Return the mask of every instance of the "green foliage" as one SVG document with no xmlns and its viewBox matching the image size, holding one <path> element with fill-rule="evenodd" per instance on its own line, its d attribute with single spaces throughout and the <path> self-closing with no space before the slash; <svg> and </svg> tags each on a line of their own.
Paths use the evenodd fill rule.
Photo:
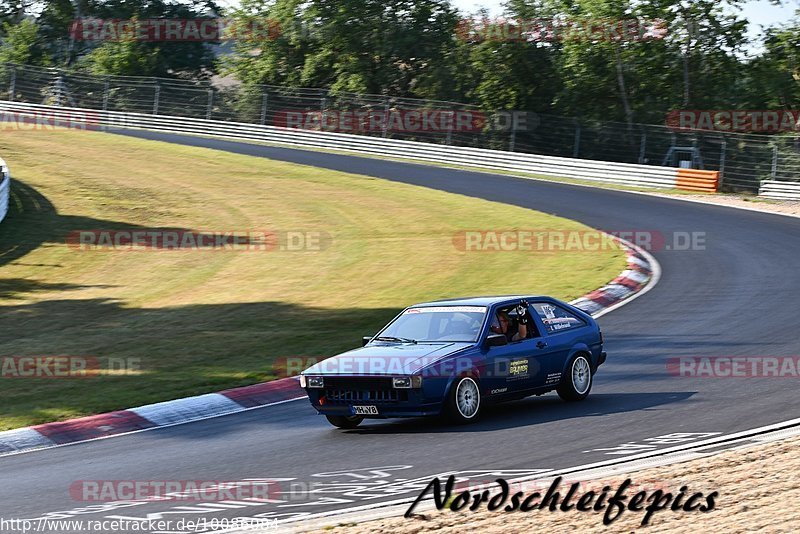
<svg viewBox="0 0 800 534">
<path fill-rule="evenodd" d="M 118 42 L 107 42 L 91 51 L 83 60 L 88 70 L 95 74 L 107 74 L 136 76 L 163 75 L 162 69 L 157 68 L 159 48 L 148 47 L 144 44 L 131 39 Z"/>
<path fill-rule="evenodd" d="M 99 74 L 202 79 L 218 72 L 239 79 L 247 90 L 225 97 L 245 117 L 259 113 L 259 84 L 324 88 L 333 94 L 345 92 L 464 102 L 489 110 L 518 109 L 597 120 L 661 123 L 668 112 L 678 109 L 791 108 L 800 107 L 800 19 L 765 30 L 760 43 L 748 43 L 746 22 L 739 9 L 746 0 L 508 0 L 505 5 L 507 22 L 555 19 L 603 26 L 606 33 L 562 32 L 554 39 L 509 38 L 505 25 L 490 22 L 485 10 L 476 14 L 489 22 L 481 37 L 463 33 L 466 15 L 453 8 L 450 0 L 244 0 L 229 14 L 236 23 L 235 39 L 216 51 L 209 43 L 145 42 L 132 40 L 96 43 L 71 39 L 69 28 L 75 18 L 125 19 L 217 17 L 220 10 L 212 0 L 53 0 L 40 5 L 40 11 L 33 13 L 29 3 L 0 0 L 0 61 L 79 68 Z M 613 35 L 614 21 L 646 20 L 660 35 L 647 34 L 638 40 Z"/>
<path fill-rule="evenodd" d="M 36 64 L 40 65 L 46 62 L 46 58 L 43 57 L 41 45 L 41 41 L 39 37 L 39 28 L 32 20 L 24 20 L 17 24 L 13 24 L 6 22 L 3 23 L 2 30 L 4 37 L 0 46 L 0 64 L 5 63 Z"/>
<path fill-rule="evenodd" d="M 13 62 L 69 67 L 75 64 L 94 73 L 125 75 L 198 78 L 207 76 L 213 71 L 215 58 L 211 44 L 204 42 L 150 42 L 129 40 L 96 42 L 75 39 L 70 30 L 76 20 L 89 18 L 106 20 L 155 19 L 192 19 L 217 16 L 219 9 L 213 1 L 195 1 L 191 3 L 175 0 L 51 0 L 42 4 L 39 11 L 33 12 L 29 3 L 0 2 L 0 20 L 5 21 L 1 34 L 4 57 Z"/>
<path fill-rule="evenodd" d="M 241 7 L 233 16 L 244 28 L 256 21 L 270 18 L 281 31 L 276 38 L 261 39 L 257 36 L 237 41 L 234 56 L 223 59 L 223 68 L 247 83 L 326 87 L 334 92 L 343 91 L 391 94 L 397 96 L 440 96 L 442 85 L 455 76 L 456 72 L 448 60 L 452 57 L 457 13 L 446 0 L 313 0 L 306 2 L 295 0 L 279 0 L 268 2 L 251 0 L 243 2 Z"/>
<path fill-rule="evenodd" d="M 800 106 L 800 18 L 796 18 L 789 23 L 767 29 L 764 41 L 765 52 L 752 63 L 747 89 L 751 99 L 749 106 L 756 108 L 773 108 L 796 109 Z"/>
</svg>

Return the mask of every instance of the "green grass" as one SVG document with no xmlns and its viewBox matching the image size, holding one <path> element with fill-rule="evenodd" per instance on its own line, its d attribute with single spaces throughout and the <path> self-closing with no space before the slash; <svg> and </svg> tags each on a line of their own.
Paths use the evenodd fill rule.
<svg viewBox="0 0 800 534">
<path fill-rule="evenodd" d="M 325 357 L 357 345 L 362 335 L 371 334 L 407 304 L 432 299 L 476 294 L 541 293 L 571 299 L 606 283 L 625 267 L 622 251 L 541 253 L 523 252 L 461 252 L 453 244 L 453 235 L 466 229 L 514 229 L 581 230 L 585 226 L 529 210 L 398 183 L 228 153 L 89 132 L 61 131 L 11 133 L 0 138 L 0 154 L 9 163 L 14 179 L 10 216 L 0 227 L 0 356 L 85 355 L 100 358 L 141 358 L 139 373 L 65 379 L 0 378 L 0 429 L 58 420 L 240 386 L 275 378 L 272 362 L 286 356 Z M 322 231 L 331 235 L 331 245 L 321 251 L 292 252 L 150 251 L 77 251 L 64 244 L 69 231 L 97 229 L 152 229 L 165 227 L 200 230 L 243 231 L 255 229 Z"/>
</svg>

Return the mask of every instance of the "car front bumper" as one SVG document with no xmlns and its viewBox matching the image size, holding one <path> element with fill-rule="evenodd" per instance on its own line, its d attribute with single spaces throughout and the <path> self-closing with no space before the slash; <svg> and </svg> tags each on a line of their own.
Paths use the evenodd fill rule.
<svg viewBox="0 0 800 534">
<path fill-rule="evenodd" d="M 430 416 L 440 414 L 443 404 L 435 398 L 426 398 L 422 390 L 405 390 L 401 400 L 386 401 L 370 400 L 334 401 L 327 397 L 324 389 L 306 389 L 311 404 L 320 414 L 325 415 L 350 416 L 355 415 L 353 406 L 373 406 L 377 408 L 378 414 L 363 415 L 367 418 L 385 418 Z"/>
<path fill-rule="evenodd" d="M 435 416 L 441 414 L 441 405 L 431 405 L 411 407 L 389 406 L 385 406 L 377 405 L 378 415 L 361 415 L 365 418 L 376 419 L 395 418 L 412 417 Z M 350 416 L 355 415 L 351 406 L 335 405 L 322 406 L 314 405 L 314 407 L 320 415 L 327 415 Z"/>
</svg>

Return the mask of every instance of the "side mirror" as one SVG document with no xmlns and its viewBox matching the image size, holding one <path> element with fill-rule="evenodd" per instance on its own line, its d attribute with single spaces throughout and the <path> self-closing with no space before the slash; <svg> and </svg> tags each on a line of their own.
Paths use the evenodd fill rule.
<svg viewBox="0 0 800 534">
<path fill-rule="evenodd" d="M 368 343 L 370 342 L 373 337 L 374 336 L 364 336 L 362 339 L 362 346 L 364 346 Z"/>
<path fill-rule="evenodd" d="M 487 348 L 498 346 L 503 346 L 508 344 L 507 337 L 503 334 L 491 334 L 486 337 L 484 345 Z"/>
</svg>

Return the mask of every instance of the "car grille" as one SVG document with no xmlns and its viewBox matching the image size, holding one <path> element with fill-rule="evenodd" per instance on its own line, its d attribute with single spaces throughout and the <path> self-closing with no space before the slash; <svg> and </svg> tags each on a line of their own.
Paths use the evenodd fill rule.
<svg viewBox="0 0 800 534">
<path fill-rule="evenodd" d="M 372 404 L 387 403 L 396 403 L 408 400 L 408 389 L 392 389 L 392 377 L 331 377 L 325 376 L 325 397 L 327 402 L 334 403 L 350 404 L 356 402 L 363 402 Z"/>
</svg>

